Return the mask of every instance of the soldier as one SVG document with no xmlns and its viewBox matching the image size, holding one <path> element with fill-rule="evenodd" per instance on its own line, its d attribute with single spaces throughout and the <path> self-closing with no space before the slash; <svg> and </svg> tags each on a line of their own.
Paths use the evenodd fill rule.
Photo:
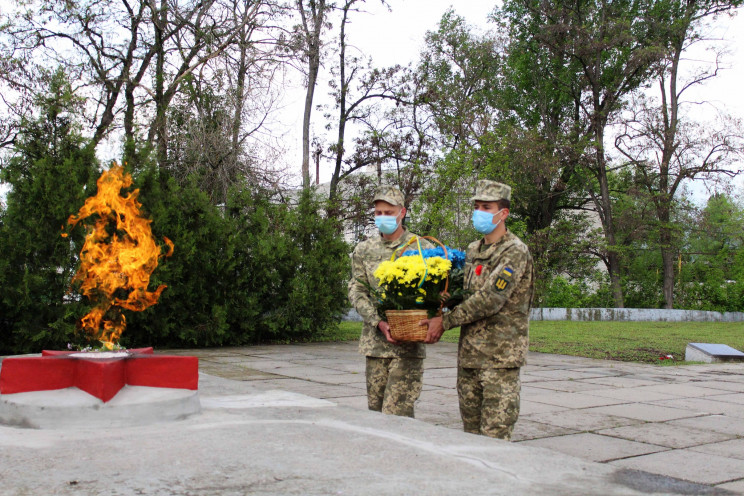
<svg viewBox="0 0 744 496">
<path fill-rule="evenodd" d="M 392 338 L 388 324 L 379 314 L 373 297 L 364 283 L 376 289 L 380 284 L 373 274 L 380 262 L 390 259 L 394 251 L 404 246 L 414 235 L 402 225 L 407 211 L 404 205 L 404 197 L 400 190 L 391 186 L 382 186 L 374 195 L 375 223 L 380 232 L 380 236 L 373 236 L 357 245 L 352 254 L 352 277 L 348 285 L 349 301 L 363 319 L 364 323 L 358 351 L 366 356 L 366 372 L 368 409 L 389 414 L 414 417 L 414 404 L 421 393 L 425 348 L 423 343 L 398 342 Z M 422 248 L 432 248 L 431 244 L 422 239 Z"/>
<path fill-rule="evenodd" d="M 532 258 L 526 245 L 505 227 L 504 222 L 509 214 L 511 187 L 494 181 L 478 180 L 476 186 L 472 220 L 474 227 L 485 237 L 467 246 L 464 288 L 471 292 L 462 303 L 443 316 L 426 320 L 429 326 L 426 343 L 436 343 L 445 330 L 461 326 L 458 348 L 458 373 L 457 386 L 464 431 L 509 440 L 518 417 L 520 400 L 520 367 L 524 364 L 528 347 L 529 314 L 534 292 L 534 272 Z"/>
</svg>

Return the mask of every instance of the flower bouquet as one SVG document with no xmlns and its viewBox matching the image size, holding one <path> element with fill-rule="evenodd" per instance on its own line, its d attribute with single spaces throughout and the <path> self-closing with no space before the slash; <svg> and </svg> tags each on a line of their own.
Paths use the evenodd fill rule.
<svg viewBox="0 0 744 496">
<path fill-rule="evenodd" d="M 463 252 L 446 247 L 432 237 L 422 237 L 439 243 L 441 247 L 432 249 L 422 250 L 418 236 L 414 237 L 402 249 L 415 242 L 418 249 L 393 254 L 390 261 L 383 261 L 373 274 L 379 280 L 379 289 L 373 291 L 379 302 L 379 309 L 385 313 L 393 338 L 400 341 L 424 341 L 428 327 L 417 324 L 421 320 L 437 315 L 445 305 L 450 307 L 462 300 L 463 294 L 462 285 L 465 256 Z"/>
</svg>

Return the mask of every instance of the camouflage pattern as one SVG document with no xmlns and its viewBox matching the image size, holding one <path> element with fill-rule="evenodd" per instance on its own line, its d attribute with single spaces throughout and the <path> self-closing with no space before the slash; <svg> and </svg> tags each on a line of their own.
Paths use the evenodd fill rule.
<svg viewBox="0 0 744 496">
<path fill-rule="evenodd" d="M 532 258 L 526 245 L 508 230 L 497 242 L 482 251 L 483 239 L 470 244 L 467 250 L 464 280 L 464 288 L 472 292 L 463 302 L 443 316 L 443 326 L 445 330 L 461 326 L 458 350 L 458 366 L 466 368 L 515 368 L 524 365 L 528 346 L 529 315 L 534 292 L 534 271 Z"/>
<path fill-rule="evenodd" d="M 385 414 L 414 417 L 414 404 L 421 394 L 423 379 L 423 360 L 418 358 L 384 358 L 366 357 L 366 366 L 368 409 L 375 411 L 379 411 Z"/>
<path fill-rule="evenodd" d="M 473 201 L 477 200 L 482 201 L 488 201 L 511 200 L 511 187 L 505 184 L 499 183 L 495 181 L 485 180 L 478 180 L 476 184 L 475 195 L 470 199 Z"/>
<path fill-rule="evenodd" d="M 392 205 L 405 207 L 404 200 L 404 196 L 402 192 L 396 187 L 392 186 L 381 186 L 376 192 L 372 202 L 380 201 L 384 201 Z"/>
<path fill-rule="evenodd" d="M 390 259 L 393 251 L 403 247 L 415 235 L 405 229 L 403 234 L 397 239 L 392 241 L 386 240 L 380 235 L 374 235 L 357 245 L 352 254 L 352 276 L 348 286 L 348 292 L 350 303 L 360 315 L 364 322 L 358 351 L 366 356 L 386 358 L 400 357 L 415 358 L 425 358 L 425 348 L 423 343 L 409 343 L 393 344 L 388 342 L 377 326 L 382 317 L 378 312 L 375 302 L 368 289 L 359 281 L 364 281 L 374 288 L 379 287 L 379 282 L 373 275 L 380 262 Z M 421 240 L 422 249 L 432 248 L 432 244 L 425 240 Z"/>
<path fill-rule="evenodd" d="M 465 432 L 473 433 L 501 439 L 510 440 L 514 426 L 518 418 L 520 406 L 520 385 L 519 368 L 498 368 L 484 369 L 458 368 L 457 386 L 461 415 Z"/>
</svg>

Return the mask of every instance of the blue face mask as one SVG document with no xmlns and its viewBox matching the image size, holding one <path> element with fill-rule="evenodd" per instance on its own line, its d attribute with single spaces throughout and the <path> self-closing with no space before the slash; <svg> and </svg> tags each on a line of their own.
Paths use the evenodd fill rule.
<svg viewBox="0 0 744 496">
<path fill-rule="evenodd" d="M 493 216 L 499 213 L 504 209 L 501 209 L 493 215 L 481 210 L 473 210 L 472 223 L 475 229 L 480 233 L 485 235 L 489 234 L 497 228 L 501 221 L 500 219 L 496 224 L 493 224 Z"/>
<path fill-rule="evenodd" d="M 386 216 L 383 215 L 375 217 L 375 224 L 382 234 L 388 235 L 394 233 L 398 229 L 399 225 L 397 220 L 397 216 Z"/>
</svg>

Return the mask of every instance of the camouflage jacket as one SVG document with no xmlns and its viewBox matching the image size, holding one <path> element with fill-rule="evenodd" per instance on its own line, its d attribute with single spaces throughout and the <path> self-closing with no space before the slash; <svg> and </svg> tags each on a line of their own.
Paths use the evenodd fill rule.
<svg viewBox="0 0 744 496">
<path fill-rule="evenodd" d="M 443 323 L 445 330 L 461 326 L 458 350 L 458 366 L 468 368 L 506 368 L 521 367 L 525 362 L 528 345 L 529 314 L 534 292 L 534 271 L 532 258 L 526 245 L 515 235 L 508 231 L 495 243 L 481 252 L 483 239 L 469 244 L 466 255 L 464 288 L 472 292 L 462 303 L 444 316 Z"/>
<path fill-rule="evenodd" d="M 416 358 L 425 358 L 425 349 L 423 343 L 411 343 L 393 344 L 388 342 L 377 326 L 383 318 L 378 312 L 375 302 L 368 289 L 359 281 L 364 281 L 374 288 L 379 287 L 379 283 L 373 274 L 380 262 L 390 259 L 394 251 L 401 247 L 415 235 L 406 230 L 397 240 L 387 241 L 380 235 L 374 235 L 357 245 L 352 254 L 352 276 L 348 286 L 349 301 L 362 318 L 364 323 L 359 346 L 359 352 L 367 356 L 387 358 L 399 357 Z M 421 240 L 421 244 L 424 249 L 433 247 L 427 240 Z"/>
</svg>

